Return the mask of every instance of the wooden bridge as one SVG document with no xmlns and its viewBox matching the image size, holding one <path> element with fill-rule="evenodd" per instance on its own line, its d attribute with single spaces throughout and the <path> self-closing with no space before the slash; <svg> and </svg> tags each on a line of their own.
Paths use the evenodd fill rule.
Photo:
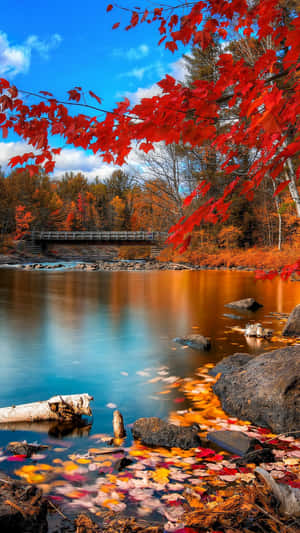
<svg viewBox="0 0 300 533">
<path fill-rule="evenodd" d="M 33 231 L 27 233 L 24 238 L 27 248 L 35 252 L 41 251 L 45 254 L 50 244 L 78 244 L 87 245 L 92 244 L 96 245 L 100 244 L 121 245 L 138 245 L 145 246 L 149 245 L 153 248 L 161 248 L 168 236 L 167 232 L 125 231 Z"/>
</svg>

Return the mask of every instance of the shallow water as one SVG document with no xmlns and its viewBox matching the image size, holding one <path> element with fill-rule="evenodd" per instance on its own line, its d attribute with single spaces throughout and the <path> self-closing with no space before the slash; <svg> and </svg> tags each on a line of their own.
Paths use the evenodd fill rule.
<svg viewBox="0 0 300 533">
<path fill-rule="evenodd" d="M 265 341 L 248 344 L 242 333 L 232 330 L 233 326 L 244 327 L 248 320 L 255 320 L 280 333 L 284 324 L 269 312 L 289 313 L 300 300 L 300 284 L 277 279 L 270 281 L 255 281 L 254 274 L 247 272 L 217 271 L 88 272 L 62 271 L 25 271 L 9 269 L 0 271 L 0 344 L 1 356 L 0 389 L 0 406 L 43 400 L 57 394 L 71 394 L 87 392 L 93 396 L 93 423 L 90 435 L 97 433 L 111 433 L 113 405 L 119 407 L 128 425 L 141 416 L 166 416 L 176 407 L 176 388 L 165 395 L 159 394 L 168 382 L 152 378 L 165 379 L 171 376 L 188 377 L 202 364 L 217 361 L 235 352 L 259 352 L 276 348 L 280 344 Z M 198 332 L 212 339 L 212 349 L 208 352 L 200 352 L 175 344 L 172 338 Z M 265 306 L 254 313 L 229 310 L 223 304 L 252 295 Z M 33 431 L 0 431 L 0 446 L 12 440 L 41 440 L 42 425 Z M 185 402 L 180 404 L 180 409 L 188 406 Z"/>
</svg>

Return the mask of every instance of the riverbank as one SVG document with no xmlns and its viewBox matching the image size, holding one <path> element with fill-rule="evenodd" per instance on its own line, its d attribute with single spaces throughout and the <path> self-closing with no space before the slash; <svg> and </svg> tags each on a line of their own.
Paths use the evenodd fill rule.
<svg viewBox="0 0 300 533">
<path fill-rule="evenodd" d="M 271 248 L 250 248 L 246 250 L 236 249 L 214 249 L 206 246 L 205 253 L 202 248 L 195 250 L 189 250 L 182 254 L 175 252 L 169 248 L 164 249 L 157 258 L 135 258 L 127 257 L 122 252 L 122 257 L 106 258 L 96 257 L 86 253 L 79 253 L 75 257 L 65 249 L 62 254 L 45 256 L 16 251 L 5 255 L 0 253 L 0 265 L 18 266 L 22 265 L 28 270 L 57 268 L 60 263 L 65 269 L 69 265 L 77 270 L 84 270 L 88 271 L 97 270 L 101 271 L 144 270 L 224 270 L 239 271 L 276 270 L 280 271 L 285 265 L 294 263 L 300 255 L 300 247 L 286 247 L 281 251 Z M 292 279 L 296 280 L 300 279 L 295 273 Z"/>
<path fill-rule="evenodd" d="M 199 265 L 203 268 L 221 269 L 224 268 L 232 270 L 249 270 L 253 271 L 260 270 L 276 270 L 280 271 L 285 265 L 295 263 L 296 260 L 300 258 L 300 245 L 292 247 L 285 245 L 281 251 L 276 248 L 264 248 L 254 247 L 246 249 L 220 249 L 207 245 L 207 246 L 193 250 L 188 249 L 187 251 L 181 254 L 169 248 L 164 249 L 159 256 L 160 262 L 179 262 L 197 266 Z"/>
<path fill-rule="evenodd" d="M 151 260 L 131 260 L 113 261 L 73 262 L 54 262 L 52 263 L 48 261 L 35 263 L 22 263 L 14 265 L 17 267 L 27 271 L 36 270 L 55 270 L 59 269 L 83 271 L 162 271 L 187 270 L 191 271 L 210 270 L 221 270 L 244 271 L 252 271 L 253 269 L 246 267 L 226 267 L 222 266 L 218 267 L 214 267 L 183 263 L 167 262 L 161 262 L 153 259 Z"/>
</svg>

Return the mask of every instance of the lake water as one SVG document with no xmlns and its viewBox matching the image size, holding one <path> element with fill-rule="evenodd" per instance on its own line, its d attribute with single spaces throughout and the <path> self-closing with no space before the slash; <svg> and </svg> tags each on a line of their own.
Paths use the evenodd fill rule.
<svg viewBox="0 0 300 533">
<path fill-rule="evenodd" d="M 241 332 L 231 330 L 235 326 L 244 327 L 249 319 L 258 321 L 280 333 L 284 323 L 269 312 L 289 313 L 300 300 L 300 284 L 277 279 L 270 281 L 255 281 L 254 274 L 247 272 L 217 271 L 89 272 L 67 271 L 23 271 L 15 269 L 1 269 L 0 274 L 0 407 L 46 399 L 57 394 L 88 393 L 93 396 L 93 424 L 89 434 L 111 433 L 113 405 L 119 407 L 128 425 L 141 416 L 165 416 L 176 407 L 176 389 L 165 395 L 159 394 L 170 376 L 191 377 L 196 369 L 207 362 L 215 362 L 235 352 L 260 352 L 278 347 L 279 343 L 260 342 L 249 345 Z M 211 338 L 213 346 L 209 352 L 200 352 L 175 344 L 172 339 L 189 333 L 200 333 Z M 224 308 L 225 303 L 252 295 L 265 306 L 255 313 L 243 313 Z M 0 431 L 0 444 L 6 444 L 11 440 L 41 440 L 46 433 L 38 433 L 44 428 L 36 426 L 34 433 L 23 430 L 13 432 L 5 430 Z M 236 314 L 242 318 L 227 317 L 223 314 Z M 188 406 L 185 401 L 180 408 Z"/>
</svg>

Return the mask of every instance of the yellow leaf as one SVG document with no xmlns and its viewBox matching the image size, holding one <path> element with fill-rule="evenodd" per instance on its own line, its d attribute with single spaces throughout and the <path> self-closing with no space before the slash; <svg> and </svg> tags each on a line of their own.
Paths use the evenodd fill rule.
<svg viewBox="0 0 300 533">
<path fill-rule="evenodd" d="M 53 469 L 54 468 L 47 464 L 40 464 L 38 465 L 37 466 L 37 470 L 42 470 L 47 471 L 48 469 L 48 471 Z"/>
<path fill-rule="evenodd" d="M 165 484 L 169 482 L 169 477 L 168 479 L 169 471 L 169 470 L 165 468 L 159 468 L 153 473 L 152 477 L 154 481 L 160 484 Z"/>
<path fill-rule="evenodd" d="M 74 463 L 70 461 L 66 461 L 68 462 L 62 463 L 64 464 L 64 468 L 66 472 L 72 472 L 77 470 L 79 466 Z"/>
</svg>

